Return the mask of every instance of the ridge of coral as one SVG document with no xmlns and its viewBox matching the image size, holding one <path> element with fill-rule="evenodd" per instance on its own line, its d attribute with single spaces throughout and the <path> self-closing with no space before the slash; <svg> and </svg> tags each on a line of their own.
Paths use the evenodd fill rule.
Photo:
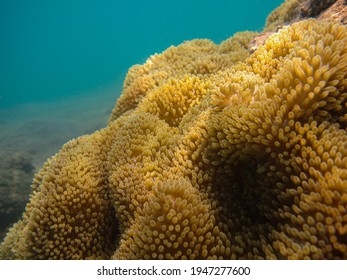
<svg viewBox="0 0 347 280">
<path fill-rule="evenodd" d="M 35 177 L 32 194 L 22 219 L 11 228 L 0 248 L 0 258 L 7 259 L 247 259 L 347 259 L 347 28 L 339 23 L 318 21 L 311 19 L 286 26 L 271 36 L 250 56 L 246 45 L 252 37 L 252 33 L 240 33 L 217 46 L 209 40 L 193 40 L 150 57 L 144 65 L 137 65 L 130 69 L 124 84 L 123 94 L 116 104 L 107 127 L 90 135 L 80 137 L 65 144 L 59 153 L 49 160 Z"/>
</svg>

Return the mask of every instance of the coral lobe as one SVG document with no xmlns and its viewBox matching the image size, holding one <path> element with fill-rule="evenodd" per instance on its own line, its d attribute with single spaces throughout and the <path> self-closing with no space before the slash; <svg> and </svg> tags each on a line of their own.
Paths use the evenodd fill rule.
<svg viewBox="0 0 347 280">
<path fill-rule="evenodd" d="M 22 219 L 10 230 L 0 248 L 0 258 L 47 259 L 81 259 L 92 258 L 135 259 L 347 259 L 347 107 L 347 29 L 338 23 L 305 20 L 283 28 L 269 37 L 251 56 L 245 47 L 252 37 L 251 33 L 239 34 L 218 46 L 207 40 L 195 40 L 167 50 L 162 54 L 152 56 L 144 65 L 131 68 L 124 84 L 123 95 L 116 104 L 107 127 L 90 135 L 83 136 L 67 143 L 60 152 L 47 162 L 35 178 L 32 195 Z"/>
</svg>

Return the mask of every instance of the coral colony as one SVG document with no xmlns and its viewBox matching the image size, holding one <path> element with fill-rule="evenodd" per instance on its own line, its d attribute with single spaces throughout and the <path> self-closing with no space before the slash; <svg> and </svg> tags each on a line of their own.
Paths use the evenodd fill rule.
<svg viewBox="0 0 347 280">
<path fill-rule="evenodd" d="M 0 258 L 7 259 L 327 259 L 347 258 L 347 132 L 347 27 L 338 22 L 324 22 L 311 19 L 284 26 L 274 33 L 252 55 L 246 47 L 255 34 L 250 32 L 239 33 L 218 45 L 208 40 L 192 40 L 150 57 L 144 65 L 136 65 L 130 69 L 124 83 L 123 94 L 119 99 L 105 128 L 66 143 L 58 154 L 48 160 L 34 179 L 31 197 L 22 219 L 11 228 L 0 248 Z"/>
</svg>

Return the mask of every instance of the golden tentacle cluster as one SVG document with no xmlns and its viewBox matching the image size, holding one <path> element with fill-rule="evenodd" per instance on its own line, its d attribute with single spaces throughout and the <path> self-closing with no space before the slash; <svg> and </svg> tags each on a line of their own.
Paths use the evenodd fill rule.
<svg viewBox="0 0 347 280">
<path fill-rule="evenodd" d="M 240 33 L 217 46 L 209 40 L 192 40 L 150 57 L 145 64 L 132 67 L 124 83 L 124 90 L 114 109 L 107 127 L 90 135 L 83 136 L 66 143 L 59 153 L 49 160 L 35 177 L 31 198 L 22 219 L 11 228 L 0 248 L 0 258 L 39 259 L 319 259 L 347 259 L 347 28 L 341 24 L 306 20 L 284 27 L 267 39 L 263 46 L 250 55 L 245 46 L 252 37 L 253 33 Z"/>
</svg>

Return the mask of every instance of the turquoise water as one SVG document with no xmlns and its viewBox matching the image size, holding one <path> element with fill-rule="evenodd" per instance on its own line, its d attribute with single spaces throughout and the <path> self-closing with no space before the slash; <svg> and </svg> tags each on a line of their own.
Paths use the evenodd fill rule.
<svg viewBox="0 0 347 280">
<path fill-rule="evenodd" d="M 280 4 L 283 0 L 250 0 L 246 1 L 232 0 L 154 0 L 150 1 L 136 0 L 129 1 L 107 0 L 4 0 L 0 2 L 0 107 L 6 107 L 26 102 L 53 101 L 66 97 L 120 84 L 130 66 L 137 63 L 143 63 L 148 56 L 156 52 L 161 52 L 168 47 L 195 38 L 208 38 L 219 43 L 236 32 L 246 30 L 261 30 L 269 12 Z"/>
</svg>

